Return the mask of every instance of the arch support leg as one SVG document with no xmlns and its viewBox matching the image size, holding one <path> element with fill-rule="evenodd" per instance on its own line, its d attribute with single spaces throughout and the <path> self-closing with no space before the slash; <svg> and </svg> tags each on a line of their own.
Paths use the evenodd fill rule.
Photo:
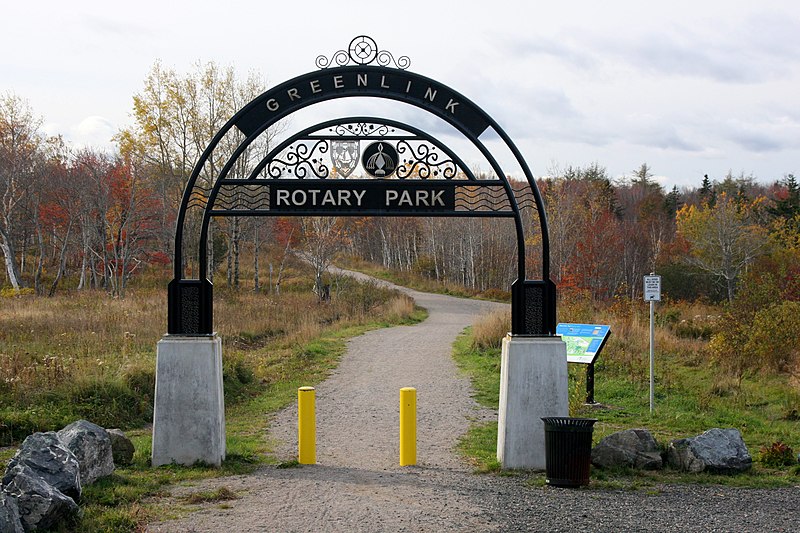
<svg viewBox="0 0 800 533">
<path fill-rule="evenodd" d="M 550 280 L 518 280 L 512 284 L 512 335 L 521 335 L 550 336 L 556 333 L 556 285 Z"/>
<path fill-rule="evenodd" d="M 200 280 L 185 280 L 173 279 L 168 286 L 168 333 L 172 335 L 213 335 L 213 284 L 206 279 Z"/>
</svg>

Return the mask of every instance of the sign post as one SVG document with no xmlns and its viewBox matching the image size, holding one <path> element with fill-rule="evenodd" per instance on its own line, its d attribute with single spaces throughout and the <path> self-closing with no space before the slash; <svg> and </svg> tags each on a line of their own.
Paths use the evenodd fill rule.
<svg viewBox="0 0 800 533">
<path fill-rule="evenodd" d="M 561 336 L 567 347 L 567 363 L 579 363 L 587 365 L 586 382 L 586 404 L 593 405 L 597 403 L 594 399 L 594 364 L 610 335 L 611 331 L 608 325 L 561 323 L 556 327 L 556 334 Z"/>
<path fill-rule="evenodd" d="M 649 394 L 649 405 L 651 415 L 654 411 L 654 346 L 655 342 L 654 327 L 654 308 L 655 302 L 661 300 L 661 277 L 652 273 L 648 276 L 644 276 L 644 300 L 650 302 L 650 348 L 649 363 L 650 367 L 649 376 L 650 383 Z"/>
</svg>

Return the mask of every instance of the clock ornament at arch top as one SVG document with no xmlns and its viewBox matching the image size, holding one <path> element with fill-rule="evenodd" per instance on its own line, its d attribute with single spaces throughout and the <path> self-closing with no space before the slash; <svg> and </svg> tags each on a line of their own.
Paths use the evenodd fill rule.
<svg viewBox="0 0 800 533">
<path fill-rule="evenodd" d="M 362 164 L 366 172 L 372 176 L 378 178 L 386 178 L 392 175 L 397 168 L 398 162 L 398 153 L 395 147 L 390 144 L 383 141 L 378 141 L 370 144 L 364 149 L 362 157 Z"/>
</svg>

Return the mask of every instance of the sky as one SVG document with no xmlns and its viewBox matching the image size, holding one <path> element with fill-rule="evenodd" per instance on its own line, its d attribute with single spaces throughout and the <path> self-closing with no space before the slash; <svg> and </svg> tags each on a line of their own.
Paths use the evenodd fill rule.
<svg viewBox="0 0 800 533">
<path fill-rule="evenodd" d="M 624 179 L 645 163 L 664 187 L 699 187 L 704 174 L 721 181 L 729 172 L 769 183 L 800 172 L 800 1 L 640 1 L 425 1 L 381 2 L 308 0 L 304 2 L 238 1 L 156 1 L 118 2 L 79 0 L 69 2 L 45 0 L 0 6 L 3 23 L 0 39 L 0 94 L 12 93 L 28 101 L 47 134 L 60 134 L 74 146 L 110 147 L 113 134 L 132 123 L 132 101 L 156 61 L 187 74 L 199 61 L 234 67 L 242 79 L 254 71 L 271 86 L 315 69 L 317 55 L 331 56 L 360 34 L 373 37 L 381 50 L 412 59 L 409 70 L 448 85 L 485 110 L 510 135 L 536 176 L 549 175 L 568 166 L 602 165 L 613 178 Z M 426 129 L 452 147 L 462 146 L 452 132 L 411 111 L 367 106 L 369 110 L 393 118 L 423 121 Z M 363 115 L 363 99 L 349 98 L 319 112 L 344 116 Z M 312 110 L 291 120 L 297 129 L 320 121 Z M 510 175 L 519 171 L 501 156 L 501 163 Z"/>
</svg>

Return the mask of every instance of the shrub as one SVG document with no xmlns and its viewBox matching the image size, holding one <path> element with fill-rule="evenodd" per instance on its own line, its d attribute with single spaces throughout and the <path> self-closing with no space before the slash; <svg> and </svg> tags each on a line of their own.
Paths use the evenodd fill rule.
<svg viewBox="0 0 800 533">
<path fill-rule="evenodd" d="M 233 355 L 223 358 L 223 373 L 224 393 L 226 402 L 234 403 L 251 394 L 253 390 L 256 380 L 254 371 L 248 364 L 243 357 L 237 357 Z"/>
<path fill-rule="evenodd" d="M 44 404 L 33 408 L 22 410 L 11 409 L 0 411 L 0 446 L 9 446 L 23 440 L 31 433 L 57 430 L 62 428 L 76 419 L 69 412 L 61 406 L 54 404 L 50 405 Z"/>
<path fill-rule="evenodd" d="M 798 358 L 798 349 L 795 342 L 795 336 L 800 327 L 800 302 L 786 301 L 758 311 L 755 315 L 748 340 L 743 350 L 758 359 L 761 367 L 774 371 L 783 372 L 793 368 Z"/>
<path fill-rule="evenodd" d="M 152 368 L 135 368 L 128 371 L 124 377 L 125 382 L 132 392 L 142 399 L 152 401 L 155 389 L 155 370 Z"/>
<path fill-rule="evenodd" d="M 34 288 L 21 288 L 17 290 L 12 287 L 3 287 L 0 291 L 0 298 L 12 298 L 24 296 L 31 296 L 35 294 Z"/>
<path fill-rule="evenodd" d="M 83 418 L 103 427 L 115 427 L 126 428 L 139 426 L 152 421 L 152 403 L 142 398 L 131 390 L 126 383 L 120 380 L 79 380 L 71 385 L 67 394 L 73 411 L 77 417 Z"/>
<path fill-rule="evenodd" d="M 786 444 L 780 441 L 775 441 L 770 447 L 762 446 L 760 449 L 760 462 L 765 466 L 775 468 L 785 466 L 791 466 L 797 462 L 792 448 Z"/>
<path fill-rule="evenodd" d="M 681 338 L 696 339 L 702 339 L 706 340 L 710 339 L 714 332 L 713 322 L 696 321 L 692 319 L 685 319 L 676 324 L 672 325 L 671 328 L 675 334 L 677 336 Z"/>
</svg>

